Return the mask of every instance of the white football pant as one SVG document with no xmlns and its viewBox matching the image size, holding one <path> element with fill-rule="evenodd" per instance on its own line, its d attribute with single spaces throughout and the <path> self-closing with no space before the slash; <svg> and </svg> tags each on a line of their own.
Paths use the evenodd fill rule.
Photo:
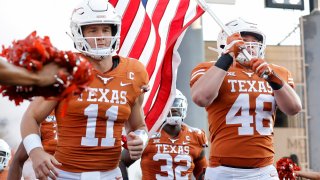
<svg viewBox="0 0 320 180">
<path fill-rule="evenodd" d="M 234 168 L 222 166 L 214 167 L 207 167 L 205 175 L 205 180 L 279 180 L 278 174 L 276 168 L 272 165 L 271 165 L 264 167 L 260 168 L 246 169 L 238 168 Z"/>
<path fill-rule="evenodd" d="M 86 172 L 78 173 L 67 172 L 56 168 L 57 173 L 58 171 L 59 177 L 58 176 L 57 180 L 122 180 L 122 175 L 120 169 L 118 168 L 113 169 L 113 170 L 101 172 L 101 171 Z"/>
</svg>

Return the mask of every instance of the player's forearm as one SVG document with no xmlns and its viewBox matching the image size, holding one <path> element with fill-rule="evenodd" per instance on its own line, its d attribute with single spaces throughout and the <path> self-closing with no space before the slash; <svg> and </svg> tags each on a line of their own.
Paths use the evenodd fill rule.
<svg viewBox="0 0 320 180">
<path fill-rule="evenodd" d="M 126 164 L 125 166 L 124 162 L 120 161 L 119 163 L 119 167 L 121 171 L 123 180 L 128 180 L 128 174 Z"/>
<path fill-rule="evenodd" d="M 132 122 L 129 122 L 129 126 L 126 126 L 127 133 L 130 133 L 132 131 L 143 130 L 147 132 L 148 132 L 148 130 L 143 117 L 143 112 L 139 112 L 141 113 L 135 113 L 130 116 L 133 116 L 134 120 L 131 118 L 130 121 Z"/>
<path fill-rule="evenodd" d="M 29 105 L 22 118 L 21 124 L 20 127 L 22 138 L 25 138 L 27 135 L 32 134 L 39 134 L 39 124 L 46 119 L 47 116 L 51 113 L 58 103 L 58 101 L 50 100 L 46 100 L 42 97 L 38 97 L 33 99 L 33 100 Z"/>
<path fill-rule="evenodd" d="M 137 98 L 133 107 L 132 106 L 131 114 L 128 121 L 126 122 L 125 126 L 127 134 L 131 132 L 132 131 L 140 130 L 144 130 L 147 132 L 148 132 L 144 119 L 144 113 L 142 108 L 143 98 L 144 100 L 144 95 L 142 94 Z"/>
<path fill-rule="evenodd" d="M 140 124 L 140 125 L 135 128 L 133 128 L 134 131 L 138 130 L 142 130 L 148 132 L 148 130 L 146 124 L 144 122 Z M 144 121 L 144 120 L 143 119 L 143 121 Z"/>
<path fill-rule="evenodd" d="M 22 172 L 23 166 L 21 166 L 17 163 L 19 162 L 15 162 L 13 160 L 10 166 L 8 175 L 7 179 L 10 180 L 21 180 L 22 174 Z"/>
<path fill-rule="evenodd" d="M 30 112 L 29 114 L 27 110 L 23 117 L 21 123 L 20 127 L 22 139 L 23 139 L 27 136 L 31 134 L 39 134 L 39 126 L 36 120 L 31 114 Z"/>
<path fill-rule="evenodd" d="M 197 180 L 200 179 L 202 180 L 204 176 L 207 165 L 207 163 L 205 157 L 203 158 L 198 162 L 196 163 L 193 173 Z"/>
<path fill-rule="evenodd" d="M 23 166 L 25 162 L 28 158 L 30 156 L 28 156 L 23 144 L 24 143 L 20 143 L 20 144 L 15 154 L 14 155 L 13 159 L 10 165 L 9 171 L 7 179 L 14 180 L 19 180 L 21 179 Z"/>
<path fill-rule="evenodd" d="M 282 88 L 278 90 L 274 90 L 274 96 L 279 107 L 281 111 L 288 115 L 294 115 L 300 112 L 302 108 L 301 101 L 299 97 L 293 89 L 293 88 L 286 83 L 285 83 Z"/>
<path fill-rule="evenodd" d="M 25 115 L 24 115 L 22 120 L 20 130 L 21 128 L 21 135 L 23 140 L 23 144 L 25 148 L 27 153 L 30 157 L 32 160 L 35 156 L 36 157 L 37 152 L 39 149 L 43 150 L 43 146 L 41 140 L 39 132 L 39 128 L 40 128 L 35 118 L 29 114 L 28 115 L 28 110 L 27 110 Z"/>
<path fill-rule="evenodd" d="M 199 157 L 198 158 L 194 160 L 195 168 L 194 167 L 193 173 L 197 180 L 198 179 L 203 179 L 203 177 L 205 173 L 206 168 L 208 165 L 207 158 L 206 160 L 205 154 L 205 150 L 202 150 Z"/>
</svg>

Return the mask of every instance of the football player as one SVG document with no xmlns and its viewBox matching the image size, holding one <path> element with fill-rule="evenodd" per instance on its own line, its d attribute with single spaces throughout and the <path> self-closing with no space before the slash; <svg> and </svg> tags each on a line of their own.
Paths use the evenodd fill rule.
<svg viewBox="0 0 320 180">
<path fill-rule="evenodd" d="M 47 101 L 42 98 L 35 99 L 31 103 L 23 117 L 21 125 L 21 132 L 25 148 L 31 159 L 37 178 L 42 179 L 49 177 L 53 179 L 121 179 L 121 172 L 118 167 L 121 153 L 121 139 L 122 129 L 125 125 L 128 136 L 128 147 L 131 159 L 139 159 L 148 140 L 147 129 L 143 117 L 142 105 L 144 92 L 148 87 L 148 74 L 143 64 L 137 60 L 118 56 L 116 52 L 119 47 L 121 19 L 114 8 L 107 0 L 85 0 L 73 10 L 70 24 L 73 40 L 76 48 L 93 65 L 94 80 L 89 84 L 87 89 L 80 95 L 58 101 Z M 58 140 L 54 157 L 43 150 L 39 134 L 39 123 L 55 108 L 55 116 L 57 120 L 58 132 L 57 131 Z"/>
<path fill-rule="evenodd" d="M 198 179 L 202 179 L 207 165 L 207 161 L 205 157 L 205 147 L 207 147 L 207 140 L 204 131 L 189 126 L 183 122 L 187 114 L 187 98 L 178 90 L 176 90 L 176 95 L 172 106 L 164 123 L 161 127 L 160 130 L 151 136 L 147 146 L 144 151 L 141 158 L 142 179 L 148 180 L 151 179 L 192 179 L 192 174 Z M 126 167 L 129 167 L 134 161 L 129 158 L 128 151 L 124 149 L 122 153 L 120 166 L 123 173 L 126 174 Z"/>
<path fill-rule="evenodd" d="M 8 169 L 9 162 L 11 158 L 11 150 L 7 142 L 2 139 L 0 139 L 0 179 L 7 179 L 8 173 Z"/>
<path fill-rule="evenodd" d="M 29 157 L 23 145 L 23 143 L 21 143 L 13 157 L 13 159 L 10 165 L 8 176 L 8 179 L 13 180 L 20 180 L 22 175 L 24 179 L 36 179 L 35 174 L 32 168 L 32 163 L 28 159 Z M 57 127 L 56 119 L 53 111 L 40 125 L 41 143 L 42 141 L 43 148 L 46 152 L 52 155 L 54 155 L 55 150 L 57 143 L 57 132 L 56 125 Z"/>
<path fill-rule="evenodd" d="M 289 71 L 283 67 L 268 63 L 264 58 L 266 38 L 264 34 L 258 29 L 256 24 L 247 22 L 240 18 L 225 25 L 235 34 L 228 36 L 223 30 L 219 33 L 217 44 L 220 54 L 218 60 L 214 62 L 205 62 L 201 63 L 193 69 L 190 82 L 192 100 L 198 105 L 205 108 L 208 114 L 208 118 L 211 146 L 209 162 L 209 166 L 206 170 L 205 179 L 218 179 L 222 180 L 227 179 L 278 179 L 277 171 L 273 165 L 274 159 L 273 134 L 273 129 L 276 109 L 278 108 L 287 115 L 296 115 L 301 109 L 301 103 L 300 99 L 294 90 L 294 83 Z M 246 49 L 253 58 L 248 61 L 239 49 Z"/>
</svg>

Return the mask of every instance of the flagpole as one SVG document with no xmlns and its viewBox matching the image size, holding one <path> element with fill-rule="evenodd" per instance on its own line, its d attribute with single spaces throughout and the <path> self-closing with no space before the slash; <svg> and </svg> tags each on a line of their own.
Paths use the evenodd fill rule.
<svg viewBox="0 0 320 180">
<path fill-rule="evenodd" d="M 215 14 L 212 10 L 208 5 L 205 0 L 196 0 L 198 4 L 199 5 L 203 8 L 202 9 L 209 13 L 209 14 L 216 22 L 221 28 L 228 36 L 231 36 L 233 32 L 226 26 L 224 24 Z M 252 58 L 252 56 L 250 55 L 245 47 L 240 47 L 240 49 L 242 53 L 249 62 Z M 264 74 L 263 77 L 265 79 L 269 78 L 268 77 L 268 75 Z"/>
<path fill-rule="evenodd" d="M 203 9 L 207 12 L 209 13 L 209 14 L 223 30 L 223 32 L 224 30 L 229 37 L 230 35 L 231 37 L 232 33 L 229 28 L 225 26 L 223 22 L 219 19 L 208 5 L 205 0 L 196 0 L 197 2 L 202 8 Z"/>
</svg>

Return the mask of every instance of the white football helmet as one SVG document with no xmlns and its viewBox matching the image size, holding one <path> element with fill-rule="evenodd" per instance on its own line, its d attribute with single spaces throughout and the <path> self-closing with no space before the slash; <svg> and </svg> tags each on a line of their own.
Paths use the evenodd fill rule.
<svg viewBox="0 0 320 180">
<path fill-rule="evenodd" d="M 266 36 L 258 29 L 257 24 L 247 22 L 240 18 L 237 19 L 232 21 L 226 24 L 226 27 L 230 29 L 232 34 L 238 32 L 243 36 L 244 35 L 250 35 L 255 37 L 258 41 L 259 42 L 245 42 L 245 46 L 252 57 L 259 58 L 264 58 L 266 45 Z M 222 54 L 221 53 L 226 51 L 226 43 L 228 35 L 223 30 L 218 34 L 217 43 L 217 48 L 219 52 L 220 56 Z M 247 61 L 246 57 L 241 53 L 240 53 L 237 58 L 238 62 L 243 63 Z"/>
<path fill-rule="evenodd" d="M 11 150 L 8 144 L 2 139 L 0 139 L 0 171 L 4 170 L 8 165 L 9 162 L 11 158 Z"/>
<path fill-rule="evenodd" d="M 119 48 L 120 39 L 121 21 L 121 16 L 117 14 L 114 7 L 106 0 L 85 0 L 74 9 L 71 17 L 71 21 L 70 26 L 75 46 L 75 48 L 81 52 L 94 58 L 95 59 L 100 60 L 107 56 L 113 55 Z M 112 36 L 94 37 L 89 38 L 94 39 L 96 46 L 92 47 L 88 44 L 87 39 L 89 39 L 84 37 L 82 31 L 82 27 L 88 25 L 92 25 L 95 24 L 110 24 L 112 28 Z M 97 48 L 97 38 L 103 38 L 111 40 L 110 46 L 105 48 Z"/>
<path fill-rule="evenodd" d="M 171 107 L 167 117 L 166 118 L 166 123 L 167 123 L 171 125 L 181 125 L 182 121 L 186 118 L 187 112 L 187 106 L 188 106 L 186 97 L 177 89 L 176 90 L 176 95 L 173 103 Z"/>
</svg>

